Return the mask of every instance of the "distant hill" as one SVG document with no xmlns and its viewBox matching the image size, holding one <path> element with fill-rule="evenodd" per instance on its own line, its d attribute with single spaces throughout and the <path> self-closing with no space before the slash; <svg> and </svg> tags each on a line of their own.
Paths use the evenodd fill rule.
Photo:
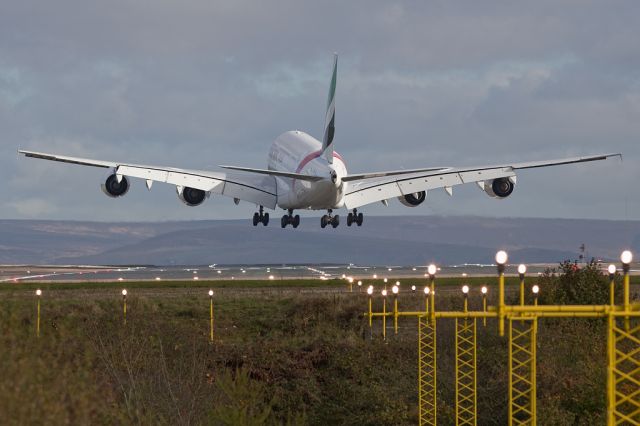
<svg viewBox="0 0 640 426">
<path fill-rule="evenodd" d="M 640 249 L 640 221 L 627 221 L 420 216 L 402 216 L 398 217 L 367 217 L 362 228 L 341 226 L 336 229 L 320 229 L 317 218 L 304 218 L 299 229 L 281 229 L 277 220 L 267 227 L 253 227 L 248 220 L 231 220 L 139 223 L 135 222 L 117 223 L 58 221 L 0 220 L 0 264 L 28 263 L 33 264 L 154 264 L 158 265 L 282 263 L 338 263 L 411 265 L 436 261 L 450 264 L 461 263 L 490 263 L 497 248 L 509 249 L 511 261 L 550 262 L 578 258 L 580 244 L 585 244 L 588 257 L 615 259 L 623 248 Z"/>
</svg>

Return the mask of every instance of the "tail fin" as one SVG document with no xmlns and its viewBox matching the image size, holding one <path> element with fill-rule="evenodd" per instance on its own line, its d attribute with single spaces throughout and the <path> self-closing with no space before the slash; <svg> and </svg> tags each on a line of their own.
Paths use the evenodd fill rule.
<svg viewBox="0 0 640 426">
<path fill-rule="evenodd" d="M 337 63 L 338 55 L 334 53 L 334 59 L 333 72 L 329 92 L 326 112 L 322 151 L 324 156 L 329 164 L 332 164 L 333 160 L 333 144 L 332 146 L 335 130 L 335 94 L 337 74 Z"/>
</svg>

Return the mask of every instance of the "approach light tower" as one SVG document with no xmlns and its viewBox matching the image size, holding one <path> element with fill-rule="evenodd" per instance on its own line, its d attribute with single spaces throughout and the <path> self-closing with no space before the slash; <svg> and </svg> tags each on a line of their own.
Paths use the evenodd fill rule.
<svg viewBox="0 0 640 426">
<path fill-rule="evenodd" d="M 508 256 L 506 251 L 501 250 L 496 253 L 495 259 L 499 276 L 498 313 L 498 327 L 500 336 L 504 336 L 505 326 L 504 322 L 505 318 L 505 300 L 504 277 L 504 273 L 506 264 L 508 260 Z"/>
</svg>

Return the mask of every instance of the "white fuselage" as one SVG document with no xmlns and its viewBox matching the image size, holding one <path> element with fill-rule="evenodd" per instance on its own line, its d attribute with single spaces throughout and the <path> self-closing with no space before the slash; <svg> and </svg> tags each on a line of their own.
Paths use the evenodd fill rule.
<svg viewBox="0 0 640 426">
<path fill-rule="evenodd" d="M 333 163 L 329 165 L 322 153 L 322 145 L 320 141 L 301 131 L 289 131 L 279 136 L 272 144 L 269 152 L 268 165 L 269 170 L 289 172 L 322 177 L 324 180 L 313 182 L 290 178 L 276 177 L 277 191 L 277 205 L 284 209 L 331 209 L 344 207 L 345 183 L 340 179 L 348 174 L 342 158 L 337 152 L 333 151 Z M 332 173 L 337 178 L 332 180 Z"/>
</svg>

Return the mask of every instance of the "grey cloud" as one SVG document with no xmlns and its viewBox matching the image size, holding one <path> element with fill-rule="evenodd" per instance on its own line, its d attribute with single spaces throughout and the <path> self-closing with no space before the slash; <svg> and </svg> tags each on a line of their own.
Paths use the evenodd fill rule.
<svg viewBox="0 0 640 426">
<path fill-rule="evenodd" d="M 227 199 L 210 199 L 201 208 L 188 208 L 179 203 L 172 188 L 155 186 L 150 193 L 139 183 L 124 200 L 108 200 L 98 189 L 104 172 L 19 158 L 14 153 L 18 146 L 77 155 L 182 167 L 211 168 L 223 163 L 263 167 L 270 142 L 279 134 L 294 127 L 320 135 L 332 52 L 339 51 L 336 146 L 352 171 L 440 165 L 478 164 L 559 157 L 605 151 L 624 152 L 623 166 L 613 162 L 523 173 L 514 197 L 497 203 L 473 188 L 459 188 L 451 198 L 437 191 L 429 196 L 428 207 L 409 210 L 399 205 L 366 207 L 367 214 L 467 214 L 609 218 L 614 204 L 614 218 L 640 218 L 640 177 L 638 139 L 640 132 L 640 56 L 637 52 L 639 5 L 636 1 L 604 2 L 406 2 L 194 1 L 174 2 L 140 1 L 88 2 L 64 0 L 57 2 L 7 2 L 0 11 L 0 164 L 6 184 L 0 187 L 3 218 L 29 217 L 122 220 L 250 217 L 252 205 L 235 206 Z"/>
</svg>

